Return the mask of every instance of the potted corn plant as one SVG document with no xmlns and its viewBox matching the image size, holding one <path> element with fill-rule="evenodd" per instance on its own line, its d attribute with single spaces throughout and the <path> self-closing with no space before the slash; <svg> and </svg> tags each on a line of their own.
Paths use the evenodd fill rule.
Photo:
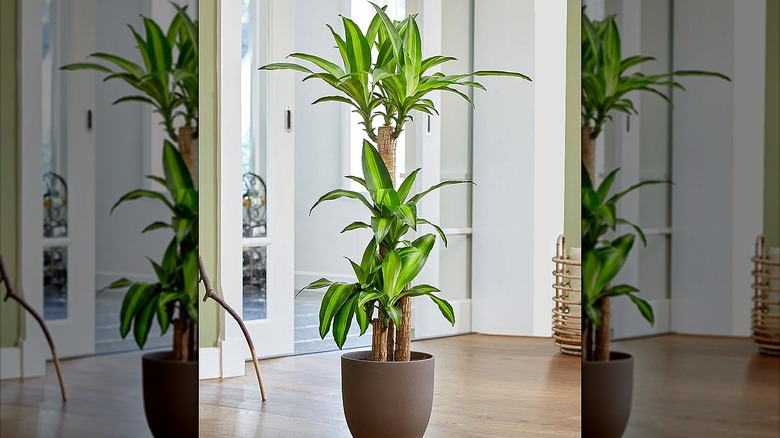
<svg viewBox="0 0 780 438">
<path fill-rule="evenodd" d="M 622 58 L 620 37 L 614 15 L 599 21 L 593 21 L 582 11 L 582 126 L 581 149 L 583 163 L 582 184 L 583 309 L 584 313 L 582 338 L 582 415 L 583 437 L 609 438 L 622 436 L 630 414 L 633 383 L 633 359 L 629 354 L 609 351 L 610 315 L 610 301 L 612 297 L 625 296 L 635 303 L 642 316 L 652 324 L 655 320 L 651 306 L 637 295 L 639 289 L 627 284 L 614 285 L 610 284 L 621 270 L 633 246 L 636 233 L 646 245 L 645 236 L 639 227 L 617 216 L 617 203 L 623 196 L 644 185 L 661 183 L 665 181 L 642 181 L 623 191 L 608 197 L 618 171 L 614 169 L 596 188 L 594 179 L 595 141 L 614 112 L 637 114 L 633 101 L 626 95 L 634 91 L 644 91 L 657 95 L 671 105 L 666 89 L 684 89 L 674 76 L 704 76 L 730 80 L 720 73 L 697 70 L 680 70 L 662 74 L 646 75 L 639 72 L 628 73 L 629 69 L 654 60 L 651 56 L 636 55 Z M 633 228 L 634 233 L 623 234 L 611 240 L 604 239 L 607 232 L 616 232 L 619 224 Z"/>
<path fill-rule="evenodd" d="M 150 260 L 157 278 L 155 282 L 139 282 L 124 278 L 113 282 L 104 289 L 127 289 L 120 311 L 120 333 L 123 338 L 132 332 L 138 346 L 143 349 L 155 319 L 163 334 L 173 327 L 173 343 L 171 351 L 145 353 L 142 360 L 144 405 L 147 421 L 153 434 L 158 437 L 167 436 L 194 437 L 198 435 L 198 365 L 195 339 L 198 319 L 198 193 L 194 179 L 196 172 L 196 147 L 198 115 L 198 40 L 197 23 L 187 15 L 186 9 L 174 4 L 177 12 L 166 32 L 153 20 L 143 16 L 145 39 L 130 26 L 144 65 L 139 65 L 129 60 L 108 53 L 94 53 L 89 56 L 113 66 L 90 62 L 76 63 L 63 66 L 62 70 L 91 70 L 108 73 L 105 80 L 121 79 L 143 94 L 122 97 L 113 103 L 136 101 L 151 105 L 162 117 L 165 131 L 171 141 L 165 139 L 162 152 L 163 176 L 146 176 L 161 186 L 163 190 L 137 189 L 122 196 L 111 209 L 112 213 L 120 204 L 142 198 L 153 199 L 162 203 L 171 212 L 170 221 L 153 221 L 142 232 L 167 229 L 173 235 L 160 261 Z"/>
<path fill-rule="evenodd" d="M 333 62 L 311 54 L 294 53 L 289 56 L 312 64 L 315 70 L 297 63 L 275 63 L 263 66 L 261 70 L 293 70 L 307 73 L 305 80 L 320 79 L 335 89 L 336 94 L 319 98 L 313 103 L 338 102 L 348 105 L 359 115 L 366 135 L 361 155 L 363 176 L 346 176 L 361 185 L 370 197 L 352 190 L 335 189 L 322 196 L 317 203 L 345 197 L 361 201 L 370 213 L 368 218 L 347 225 L 343 231 L 365 228 L 373 232 L 359 263 L 349 261 L 357 277 L 354 283 L 332 282 L 326 279 L 317 280 L 303 289 L 327 288 L 321 304 L 319 330 L 323 339 L 331 329 L 338 347 L 342 347 L 353 319 L 358 322 L 362 334 L 372 327 L 371 352 L 352 352 L 342 355 L 342 396 L 348 426 L 354 437 L 421 437 L 426 430 L 432 408 L 434 359 L 430 354 L 411 351 L 411 297 L 426 296 L 435 302 L 445 318 L 454 325 L 454 313 L 449 303 L 435 294 L 440 291 L 432 285 L 411 284 L 424 266 L 436 240 L 436 234 L 424 234 L 411 241 L 405 236 L 421 225 L 431 226 L 446 245 L 446 237 L 438 226 L 417 216 L 417 202 L 429 192 L 448 185 L 467 183 L 471 181 L 444 181 L 410 197 L 419 168 L 411 172 L 398 187 L 395 180 L 395 155 L 396 141 L 415 110 L 430 115 L 437 113 L 434 102 L 425 97 L 436 90 L 456 93 L 473 105 L 470 98 L 461 91 L 464 87 L 484 89 L 472 76 L 504 76 L 531 79 L 519 73 L 500 71 L 481 71 L 456 75 L 445 75 L 439 72 L 431 73 L 432 68 L 455 59 L 447 56 L 422 57 L 422 40 L 415 16 L 409 16 L 402 21 L 392 21 L 382 8 L 372 3 L 376 12 L 365 33 L 350 18 L 342 17 L 344 37 L 329 27 L 342 60 Z M 365 391 L 377 382 L 387 382 L 376 391 Z"/>
</svg>

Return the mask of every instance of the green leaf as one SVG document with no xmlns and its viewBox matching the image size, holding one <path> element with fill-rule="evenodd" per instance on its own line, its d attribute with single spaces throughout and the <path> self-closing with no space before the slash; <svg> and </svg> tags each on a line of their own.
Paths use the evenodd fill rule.
<svg viewBox="0 0 780 438">
<path fill-rule="evenodd" d="M 345 176 L 345 178 L 352 180 L 356 182 L 368 190 L 367 184 L 365 180 L 362 178 L 356 176 L 348 175 L 349 176 Z"/>
<path fill-rule="evenodd" d="M 372 300 L 378 299 L 384 295 L 384 293 L 376 289 L 363 290 L 359 295 L 357 305 L 362 306 Z"/>
<path fill-rule="evenodd" d="M 168 187 L 171 193 L 175 193 L 180 190 L 194 189 L 193 182 L 191 176 L 184 160 L 175 146 L 167 140 L 165 140 L 163 150 L 163 168 Z"/>
<path fill-rule="evenodd" d="M 293 63 L 271 63 L 273 64 L 268 64 L 261 67 L 257 70 L 265 70 L 269 71 L 274 70 L 292 70 L 307 73 L 313 73 L 311 70 L 303 66 Z"/>
<path fill-rule="evenodd" d="M 357 302 L 358 295 L 353 293 L 352 297 L 347 300 L 336 313 L 333 322 L 333 333 L 334 339 L 339 349 L 342 349 L 347 337 L 354 313 L 356 312 Z"/>
<path fill-rule="evenodd" d="M 194 251 L 188 251 L 184 257 L 183 262 L 183 293 L 193 301 L 197 301 L 198 297 L 198 290 L 200 278 L 197 253 Z"/>
<path fill-rule="evenodd" d="M 303 288 L 299 291 L 297 292 L 300 293 L 307 289 L 318 289 L 331 286 L 334 283 L 329 280 L 325 278 L 321 278 L 319 279 L 314 281 Z"/>
<path fill-rule="evenodd" d="M 159 295 L 156 295 L 145 302 L 136 314 L 133 326 L 134 337 L 138 346 L 142 349 L 146 342 L 158 305 Z"/>
<path fill-rule="evenodd" d="M 373 307 L 362 306 L 358 306 L 355 311 L 355 316 L 360 328 L 360 335 L 362 336 L 367 330 L 370 324 L 370 320 L 373 312 Z"/>
<path fill-rule="evenodd" d="M 149 225 L 142 230 L 142 233 L 147 233 L 145 232 L 156 230 L 158 229 L 171 228 L 171 225 L 167 223 L 161 221 L 157 221 Z"/>
<path fill-rule="evenodd" d="M 322 202 L 327 201 L 333 200 L 345 197 L 359 200 L 374 214 L 380 213 L 375 209 L 373 205 L 369 203 L 363 195 L 357 192 L 341 189 L 336 189 L 327 193 L 321 197 L 319 199 L 311 208 L 309 213 L 310 215 L 314 208 Z"/>
<path fill-rule="evenodd" d="M 131 75 L 136 79 L 138 79 L 145 75 L 146 73 L 140 66 L 133 62 L 121 57 L 112 54 L 97 52 L 89 55 L 89 57 L 100 59 L 114 64 Z"/>
<path fill-rule="evenodd" d="M 392 319 L 394 323 L 397 328 L 402 328 L 402 312 L 399 306 L 384 306 L 385 314 Z"/>
<path fill-rule="evenodd" d="M 130 330 L 133 320 L 144 304 L 148 302 L 154 294 L 155 285 L 144 283 L 133 283 L 125 295 L 123 299 L 120 311 L 120 333 L 123 339 L 126 337 Z"/>
<path fill-rule="evenodd" d="M 121 204 L 127 201 L 134 200 L 142 198 L 148 198 L 155 199 L 160 201 L 167 207 L 172 211 L 175 211 L 174 207 L 166 197 L 161 193 L 156 191 L 141 189 L 136 189 L 122 196 L 111 208 L 110 213 L 111 213 Z"/>
<path fill-rule="evenodd" d="M 444 317 L 454 326 L 455 320 L 454 311 L 452 307 L 447 301 L 436 296 L 430 293 L 426 294 L 436 303 Z"/>
<path fill-rule="evenodd" d="M 356 221 L 346 226 L 341 232 L 342 233 L 353 230 L 357 229 L 366 228 L 371 228 L 371 226 L 365 223 L 360 221 Z"/>
<path fill-rule="evenodd" d="M 403 264 L 401 259 L 396 251 L 391 249 L 386 255 L 382 263 L 383 289 L 383 294 L 392 300 L 400 291 L 405 285 L 399 277 L 403 268 Z"/>
<path fill-rule="evenodd" d="M 395 216 L 402 220 L 414 230 L 416 231 L 417 221 L 417 212 L 416 205 L 412 203 L 401 205 L 394 207 L 392 207 L 391 210 Z"/>
<path fill-rule="evenodd" d="M 123 278 L 116 280 L 107 286 L 102 289 L 101 291 L 107 289 L 120 289 L 125 288 L 133 284 L 134 283 L 130 280 L 126 278 Z"/>
<path fill-rule="evenodd" d="M 379 16 L 383 24 L 383 28 L 392 46 L 394 58 L 397 60 L 401 58 L 402 48 L 403 44 L 398 31 L 392 21 L 387 15 L 382 8 L 375 4 L 371 3 Z"/>
<path fill-rule="evenodd" d="M 426 234 L 413 241 L 411 246 L 403 249 L 400 253 L 400 257 L 402 261 L 402 266 L 398 275 L 397 283 L 393 284 L 396 288 L 387 294 L 391 298 L 397 295 L 405 285 L 411 283 L 413 279 L 417 276 L 424 266 L 435 242 L 435 235 L 431 234 Z"/>
<path fill-rule="evenodd" d="M 355 284 L 339 283 L 332 283 L 323 297 L 319 314 L 319 334 L 323 340 L 330 330 L 331 323 L 336 313 L 345 303 L 355 288 Z"/>
<path fill-rule="evenodd" d="M 376 241 L 381 243 L 390 230 L 392 225 L 392 218 L 376 217 L 371 217 L 371 227 L 374 232 Z"/>
<path fill-rule="evenodd" d="M 427 194 L 435 190 L 445 186 L 457 184 L 461 184 L 465 183 L 474 184 L 473 181 L 467 180 L 448 180 L 435 185 L 426 190 L 422 192 L 417 194 L 410 199 L 409 202 L 415 204 L 423 197 Z"/>
<path fill-rule="evenodd" d="M 652 325 L 654 325 L 654 315 L 652 307 L 644 300 L 632 294 L 627 294 L 631 300 L 637 307 L 644 318 Z"/>
<path fill-rule="evenodd" d="M 361 267 L 367 272 L 372 272 L 377 263 L 378 254 L 377 251 L 377 244 L 376 239 L 372 237 L 367 245 L 365 250 L 361 259 Z"/>
<path fill-rule="evenodd" d="M 375 192 L 379 189 L 392 189 L 392 181 L 389 173 L 379 153 L 373 145 L 364 139 L 362 154 L 362 168 L 369 192 Z"/>
<path fill-rule="evenodd" d="M 432 223 L 426 219 L 418 218 L 416 223 L 420 223 L 429 225 L 433 227 L 439 235 L 441 238 L 446 248 L 448 243 L 447 238 L 445 234 L 441 228 L 437 225 Z"/>
<path fill-rule="evenodd" d="M 156 22 L 144 16 L 144 25 L 146 30 L 147 42 L 147 49 L 150 56 L 151 66 L 152 72 L 170 72 L 172 63 L 172 54 L 171 47 L 165 34 Z"/>
<path fill-rule="evenodd" d="M 417 168 L 408 175 L 401 184 L 397 192 L 401 202 L 405 202 L 408 195 L 411 189 L 412 188 L 418 172 L 422 169 L 421 168 Z"/>
<path fill-rule="evenodd" d="M 366 279 L 368 273 L 364 271 L 362 267 L 347 257 L 347 259 L 350 263 L 357 278 L 360 285 L 364 285 L 367 283 Z"/>
<path fill-rule="evenodd" d="M 73 63 L 62 66 L 60 70 L 65 71 L 92 70 L 100 72 L 111 73 L 114 72 L 107 67 L 97 63 L 83 62 L 78 63 Z"/>
<path fill-rule="evenodd" d="M 327 73 L 337 78 L 343 76 L 344 76 L 345 72 L 342 68 L 335 64 L 329 61 L 317 56 L 303 53 L 292 53 L 287 57 L 299 58 L 310 62 L 316 65 L 322 69 Z"/>
</svg>

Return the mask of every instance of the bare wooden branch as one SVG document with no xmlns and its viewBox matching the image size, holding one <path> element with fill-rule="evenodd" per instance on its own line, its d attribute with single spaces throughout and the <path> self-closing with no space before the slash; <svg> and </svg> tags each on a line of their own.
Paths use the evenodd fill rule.
<svg viewBox="0 0 780 438">
<path fill-rule="evenodd" d="M 0 283 L 5 283 L 6 287 L 6 294 L 2 301 L 6 301 L 10 298 L 18 302 L 27 312 L 31 314 L 41 327 L 47 340 L 52 356 L 59 383 L 63 402 L 67 402 L 67 396 L 62 375 L 59 361 L 54 343 L 49 331 L 43 319 L 21 296 L 16 293 L 6 272 L 2 257 L 0 257 Z"/>
<path fill-rule="evenodd" d="M 220 296 L 215 293 L 209 278 L 206 272 L 202 257 L 199 256 L 199 268 L 201 279 L 206 290 L 204 295 L 203 302 L 206 302 L 209 297 L 218 303 L 222 307 L 234 318 L 240 327 L 246 339 L 252 358 L 254 367 L 261 393 L 262 401 L 266 401 L 265 391 L 254 346 L 250 335 L 243 321 L 233 308 L 226 303 Z"/>
</svg>

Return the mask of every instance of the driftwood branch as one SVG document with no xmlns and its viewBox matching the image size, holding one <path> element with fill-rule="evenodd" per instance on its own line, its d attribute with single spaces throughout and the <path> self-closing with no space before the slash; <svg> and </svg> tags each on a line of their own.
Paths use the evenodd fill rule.
<svg viewBox="0 0 780 438">
<path fill-rule="evenodd" d="M 21 296 L 16 293 L 6 272 L 2 257 L 0 257 L 0 283 L 5 283 L 6 287 L 6 294 L 2 301 L 6 301 L 10 298 L 18 302 L 26 311 L 32 315 L 39 324 L 46 338 L 51 352 L 57 375 L 62 396 L 63 402 L 67 401 L 67 397 L 61 372 L 60 365 L 53 340 L 47 327 L 43 319 Z"/>
<path fill-rule="evenodd" d="M 252 358 L 255 371 L 260 388 L 262 401 L 266 400 L 265 391 L 261 376 L 257 357 L 254 346 L 249 333 L 245 325 L 240 316 L 236 313 L 234 309 L 230 306 L 218 295 L 214 291 L 209 278 L 206 272 L 202 257 L 199 257 L 199 265 L 200 275 L 206 290 L 203 300 L 205 303 L 209 297 L 214 300 L 230 314 L 236 321 L 240 327 L 246 339 Z"/>
</svg>

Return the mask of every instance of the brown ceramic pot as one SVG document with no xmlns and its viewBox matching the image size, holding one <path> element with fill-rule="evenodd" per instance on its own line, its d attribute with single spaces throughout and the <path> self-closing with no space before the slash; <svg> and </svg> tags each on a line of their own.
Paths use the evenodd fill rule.
<svg viewBox="0 0 780 438">
<path fill-rule="evenodd" d="M 143 356 L 142 374 L 144 406 L 147 422 L 153 435 L 157 438 L 178 437 L 198 437 L 198 393 L 198 361 L 182 362 L 169 360 L 170 351 L 148 353 Z"/>
<path fill-rule="evenodd" d="M 421 438 L 426 431 L 432 410 L 434 379 L 434 357 L 428 353 L 411 352 L 411 362 L 374 362 L 366 360 L 370 353 L 366 351 L 344 353 L 342 357 L 342 394 L 344 411 L 349 430 L 354 438 Z"/>
<path fill-rule="evenodd" d="M 582 363 L 581 398 L 582 420 L 582 438 L 621 438 L 627 425 L 631 409 L 633 389 L 633 379 L 634 361 L 632 356 L 626 353 L 616 352 L 611 352 L 609 362 L 586 361 Z"/>
</svg>

